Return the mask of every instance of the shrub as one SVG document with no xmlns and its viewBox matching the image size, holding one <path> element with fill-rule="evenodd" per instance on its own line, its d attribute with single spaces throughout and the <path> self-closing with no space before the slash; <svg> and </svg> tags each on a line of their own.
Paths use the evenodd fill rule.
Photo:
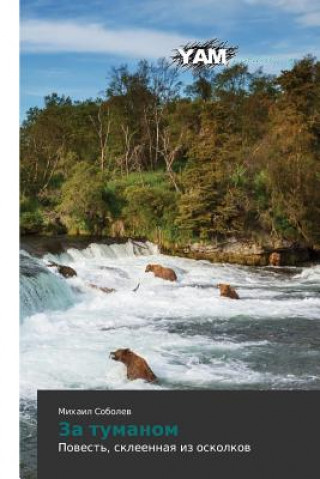
<svg viewBox="0 0 320 479">
<path fill-rule="evenodd" d="M 43 226 L 43 218 L 41 212 L 38 210 L 31 212 L 30 211 L 22 212 L 20 216 L 20 228 L 21 234 L 37 234 L 42 232 Z"/>
</svg>

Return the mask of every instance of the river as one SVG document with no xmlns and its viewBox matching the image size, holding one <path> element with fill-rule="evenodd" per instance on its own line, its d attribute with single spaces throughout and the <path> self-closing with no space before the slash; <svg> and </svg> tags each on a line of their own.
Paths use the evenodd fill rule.
<svg viewBox="0 0 320 479">
<path fill-rule="evenodd" d="M 130 241 L 122 244 L 103 244 L 93 243 L 83 248 L 70 247 L 57 254 L 45 252 L 39 258 L 22 250 L 20 284 L 21 310 L 20 345 L 21 451 L 22 475 L 25 479 L 35 477 L 36 411 L 36 389 L 151 389 L 320 389 L 320 265 L 303 268 L 257 268 L 205 262 L 159 254 L 155 244 Z M 159 379 L 159 384 L 148 384 L 141 380 L 131 382 L 126 379 L 125 367 L 109 358 L 110 351 L 128 347 L 146 359 Z M 159 263 L 174 269 L 178 278 L 177 282 L 167 282 L 143 271 L 148 263 Z M 77 276 L 66 279 L 47 266 L 50 261 L 70 266 L 77 271 Z M 220 297 L 216 283 L 230 283 L 238 291 L 240 301 Z M 114 293 L 106 294 L 89 284 L 116 289 Z"/>
</svg>

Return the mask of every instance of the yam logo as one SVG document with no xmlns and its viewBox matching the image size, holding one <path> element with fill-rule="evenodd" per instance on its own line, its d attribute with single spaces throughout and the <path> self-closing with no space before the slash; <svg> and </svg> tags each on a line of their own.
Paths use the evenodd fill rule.
<svg viewBox="0 0 320 479">
<path fill-rule="evenodd" d="M 204 68 L 212 68 L 219 65 L 227 65 L 228 63 L 236 54 L 238 47 L 228 45 L 227 42 L 220 41 L 216 39 L 206 41 L 202 43 L 198 42 L 191 42 L 174 50 L 171 58 L 175 64 L 185 69 L 189 69 L 200 70 Z"/>
</svg>

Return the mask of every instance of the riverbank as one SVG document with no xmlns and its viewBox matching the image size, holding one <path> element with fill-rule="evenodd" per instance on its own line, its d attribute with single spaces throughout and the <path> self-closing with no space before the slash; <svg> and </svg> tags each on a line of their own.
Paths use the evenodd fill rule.
<svg viewBox="0 0 320 479">
<path fill-rule="evenodd" d="M 265 240 L 263 244 L 246 239 L 232 238 L 228 240 L 210 244 L 204 243 L 197 243 L 181 244 L 175 243 L 163 245 L 158 243 L 159 251 L 170 256 L 176 256 L 199 260 L 206 260 L 215 263 L 226 263 L 250 266 L 306 266 L 320 262 L 320 248 L 284 241 Z M 36 256 L 41 256 L 47 253 L 58 254 L 69 248 L 85 249 L 90 243 L 107 244 L 123 244 L 128 241 L 137 242 L 153 241 L 152 239 L 138 236 L 134 237 L 70 236 L 66 235 L 50 236 L 32 236 L 21 236 L 21 248 Z"/>
<path fill-rule="evenodd" d="M 306 266 L 320 262 L 320 250 L 308 246 L 295 243 L 285 242 L 268 242 L 264 244 L 260 244 L 246 239 L 240 240 L 234 238 L 219 243 L 213 244 L 193 243 L 186 245 L 174 245 L 162 248 L 162 252 L 175 256 L 186 257 L 191 259 L 206 260 L 215 263 L 226 263 L 250 266 Z"/>
</svg>

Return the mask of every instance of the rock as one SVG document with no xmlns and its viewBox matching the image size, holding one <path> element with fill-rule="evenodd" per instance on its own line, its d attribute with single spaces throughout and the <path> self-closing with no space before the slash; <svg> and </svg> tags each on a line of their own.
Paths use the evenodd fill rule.
<svg viewBox="0 0 320 479">
<path fill-rule="evenodd" d="M 220 296 L 225 297 L 227 297 L 231 299 L 240 299 L 239 296 L 234 288 L 233 288 L 228 284 L 219 284 L 217 285 L 220 291 Z"/>
<path fill-rule="evenodd" d="M 101 287 L 94 284 L 89 283 L 91 284 L 88 285 L 92 288 L 97 289 L 103 292 L 108 294 L 111 293 L 116 292 L 116 290 L 112 288 L 105 287 Z"/>
<path fill-rule="evenodd" d="M 307 245 L 281 240 L 276 241 L 271 238 L 261 238 L 261 242 L 257 242 L 250 239 L 242 238 L 229 238 L 223 241 L 217 241 L 209 243 L 192 243 L 181 245 L 174 245 L 160 248 L 162 253 L 186 257 L 198 260 L 205 260 L 213 262 L 222 262 L 238 264 L 250 266 L 266 266 L 271 265 L 270 258 L 275 261 L 276 256 L 271 254 L 280 255 L 280 262 L 281 266 L 298 266 L 311 261 L 320 261 L 320 253 L 317 252 L 315 247 L 311 248 Z"/>
<path fill-rule="evenodd" d="M 57 264 L 57 263 L 52 262 L 47 266 L 50 267 L 56 267 L 59 273 L 60 274 L 66 278 L 71 278 L 69 277 L 77 276 L 77 272 L 72 268 L 68 266 L 62 265 Z"/>
<path fill-rule="evenodd" d="M 156 382 L 157 378 L 145 360 L 145 359 L 139 356 L 127 348 L 125 349 L 119 349 L 114 352 L 111 352 L 110 355 L 111 359 L 122 362 L 127 368 L 127 377 L 129 380 L 142 379 L 148 382 Z"/>
<path fill-rule="evenodd" d="M 154 264 L 150 264 L 146 266 L 145 272 L 153 272 L 156 277 L 159 277 L 165 280 L 174 281 L 178 280 L 176 274 L 173 269 L 164 267 L 160 265 Z"/>
</svg>

